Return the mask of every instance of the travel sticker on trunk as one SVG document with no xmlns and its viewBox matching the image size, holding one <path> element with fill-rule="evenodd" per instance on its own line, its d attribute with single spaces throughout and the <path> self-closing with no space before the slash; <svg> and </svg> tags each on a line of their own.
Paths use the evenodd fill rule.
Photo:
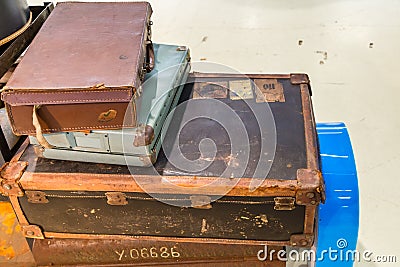
<svg viewBox="0 0 400 267">
<path fill-rule="evenodd" d="M 282 84 L 275 79 L 255 79 L 255 84 L 257 88 L 255 88 L 256 94 L 257 95 L 256 100 L 257 103 L 268 102 L 285 102 L 285 99 Z"/>
<path fill-rule="evenodd" d="M 237 80 L 229 81 L 230 97 L 232 100 L 251 99 L 253 98 L 252 86 L 250 78 L 245 80 Z"/>
<path fill-rule="evenodd" d="M 216 81 L 214 82 L 196 82 L 194 85 L 193 95 L 193 99 L 200 98 L 226 98 L 227 96 L 227 92 L 228 82 L 226 81 Z"/>
</svg>

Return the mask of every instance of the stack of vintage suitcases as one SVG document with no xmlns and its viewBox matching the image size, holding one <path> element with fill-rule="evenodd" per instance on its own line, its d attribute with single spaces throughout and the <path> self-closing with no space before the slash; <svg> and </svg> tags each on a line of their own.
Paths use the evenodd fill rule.
<svg viewBox="0 0 400 267">
<path fill-rule="evenodd" d="M 266 244 L 278 249 L 285 246 L 311 247 L 314 241 L 316 209 L 324 197 L 324 184 L 319 168 L 315 127 L 310 96 L 311 90 L 307 74 L 272 75 L 264 74 L 245 75 L 222 73 L 190 73 L 190 52 L 185 46 L 151 43 L 151 5 L 146 2 L 100 3 L 66 2 L 57 5 L 41 28 L 3 89 L 2 96 L 13 131 L 16 135 L 28 135 L 29 139 L 1 170 L 1 193 L 9 198 L 25 236 L 29 239 L 36 261 L 42 265 L 59 265 L 164 264 L 174 266 L 178 264 L 222 265 L 285 266 L 285 262 L 257 260 L 257 254 Z M 183 158 L 200 168 L 179 166 L 170 155 L 178 147 Z M 228 130 L 244 128 L 247 140 L 235 139 Z M 178 143 L 162 144 L 165 140 L 177 137 Z M 272 127 L 262 127 L 260 121 L 267 120 Z M 213 141 L 214 145 L 203 147 L 205 139 Z M 272 153 L 264 153 L 263 142 L 271 149 Z M 231 113 L 220 111 L 219 105 L 229 108 Z M 245 163 L 241 157 L 242 150 L 248 156 Z M 225 121 L 212 120 L 213 115 Z M 234 146 L 240 148 L 233 154 Z"/>
</svg>

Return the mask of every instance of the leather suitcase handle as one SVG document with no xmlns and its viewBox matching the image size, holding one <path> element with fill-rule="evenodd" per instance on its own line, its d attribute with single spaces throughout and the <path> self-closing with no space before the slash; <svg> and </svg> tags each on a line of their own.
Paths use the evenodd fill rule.
<svg viewBox="0 0 400 267">
<path fill-rule="evenodd" d="M 40 109 L 40 105 L 35 105 L 33 108 L 32 122 L 34 127 L 35 127 L 36 133 L 36 137 L 39 143 L 42 147 L 50 149 L 55 147 L 49 143 L 45 138 L 43 134 L 41 124 L 40 126 L 39 118 L 37 112 L 38 109 Z"/>
<path fill-rule="evenodd" d="M 23 33 L 30 25 L 32 21 L 32 11 L 31 13 L 30 11 L 28 20 L 24 26 L 16 31 L 10 35 L 0 40 L 0 46 L 1 46 L 13 40 Z"/>
</svg>

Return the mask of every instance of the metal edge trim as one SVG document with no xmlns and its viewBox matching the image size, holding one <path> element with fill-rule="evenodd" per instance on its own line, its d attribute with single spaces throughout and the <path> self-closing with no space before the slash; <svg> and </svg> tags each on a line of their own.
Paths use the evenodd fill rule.
<svg viewBox="0 0 400 267">
<path fill-rule="evenodd" d="M 24 190 L 32 190 L 79 191 L 117 191 L 121 192 L 154 193 L 171 193 L 171 189 L 161 180 L 168 180 L 172 183 L 181 184 L 187 184 L 188 187 L 183 188 L 181 192 L 175 192 L 173 193 L 192 194 L 205 194 L 200 190 L 196 192 L 196 187 L 206 184 L 220 177 L 198 177 L 194 180 L 192 176 L 164 176 L 140 175 L 97 174 L 77 173 L 57 173 L 57 181 L 52 180 L 54 173 L 33 173 L 25 171 L 19 182 Z M 278 196 L 290 196 L 294 197 L 296 194 L 297 180 L 281 180 L 271 179 L 265 180 L 255 191 L 249 191 L 249 186 L 251 182 L 252 178 L 235 178 L 233 182 L 238 182 L 226 195 L 229 196 L 253 196 L 257 197 Z M 146 192 L 134 181 L 140 179 L 155 186 L 152 189 L 146 188 Z M 217 188 L 227 188 L 228 185 L 221 183 Z M 188 190 L 189 188 L 194 190 Z"/>
<path fill-rule="evenodd" d="M 316 206 L 306 206 L 305 209 L 305 221 L 313 222 L 313 223 L 304 223 L 304 231 L 303 229 L 304 234 L 311 234 L 314 232 L 314 221 L 316 216 Z"/>
<path fill-rule="evenodd" d="M 307 84 L 300 84 L 300 89 L 303 108 L 303 114 L 305 134 L 307 164 L 307 169 L 319 170 L 318 154 L 317 147 L 316 127 L 314 119 L 309 88 Z M 303 230 L 305 234 L 313 233 L 315 220 L 316 206 L 306 206 L 304 221 L 304 230 Z"/>
<path fill-rule="evenodd" d="M 15 214 L 20 225 L 23 226 L 28 226 L 29 224 L 29 223 L 22 210 L 17 196 L 9 196 L 9 199 L 12 206 Z"/>
<path fill-rule="evenodd" d="M 44 238 L 66 238 L 89 239 L 107 239 L 140 240 L 159 241 L 182 242 L 200 243 L 221 244 L 228 244 L 251 245 L 264 245 L 283 246 L 290 245 L 290 241 L 269 241 L 247 240 L 224 239 L 214 238 L 197 238 L 175 237 L 169 237 L 147 236 L 139 236 L 117 235 L 88 234 L 56 233 L 58 232 L 44 232 Z"/>
<path fill-rule="evenodd" d="M 25 151 L 27 147 L 28 147 L 30 143 L 28 137 L 22 144 L 10 161 L 10 163 L 16 162 L 19 161 L 19 160 Z"/>
<path fill-rule="evenodd" d="M 266 78 L 285 79 L 290 79 L 291 75 L 292 74 L 237 74 L 217 73 L 208 73 L 196 72 L 192 72 L 190 76 L 193 78 L 241 78 L 239 77 L 247 78 Z"/>
<path fill-rule="evenodd" d="M 301 97 L 302 101 L 303 109 L 303 114 L 305 133 L 306 150 L 307 162 L 307 168 L 314 170 L 319 170 L 316 133 L 316 127 L 313 114 L 313 109 L 312 109 L 310 96 L 308 86 L 307 84 L 300 84 Z"/>
</svg>

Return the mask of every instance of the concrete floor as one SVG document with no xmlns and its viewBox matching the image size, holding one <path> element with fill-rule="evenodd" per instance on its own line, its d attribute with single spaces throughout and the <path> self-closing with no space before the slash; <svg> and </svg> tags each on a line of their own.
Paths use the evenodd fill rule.
<svg viewBox="0 0 400 267">
<path fill-rule="evenodd" d="M 305 72 L 309 74 L 312 82 L 314 107 L 317 121 L 342 121 L 346 123 L 350 131 L 358 167 L 361 197 L 361 222 L 359 244 L 359 249 L 373 251 L 375 255 L 395 255 L 400 262 L 400 251 L 397 241 L 400 237 L 398 229 L 400 222 L 399 204 L 396 199 L 400 185 L 397 172 L 400 165 L 400 143 L 396 141 L 400 134 L 400 92 L 397 78 L 400 67 L 400 53 L 396 52 L 400 46 L 400 2 L 392 0 L 383 1 L 291 1 L 251 0 L 247 1 L 231 0 L 218 1 L 206 0 L 175 0 L 171 1 L 151 1 L 154 12 L 153 41 L 186 45 L 191 48 L 193 61 L 202 60 L 221 63 L 245 73 L 278 73 Z M 398 264 L 363 262 L 357 266 L 398 266 Z M 27 0 L 32 5 L 43 1 Z"/>
</svg>

